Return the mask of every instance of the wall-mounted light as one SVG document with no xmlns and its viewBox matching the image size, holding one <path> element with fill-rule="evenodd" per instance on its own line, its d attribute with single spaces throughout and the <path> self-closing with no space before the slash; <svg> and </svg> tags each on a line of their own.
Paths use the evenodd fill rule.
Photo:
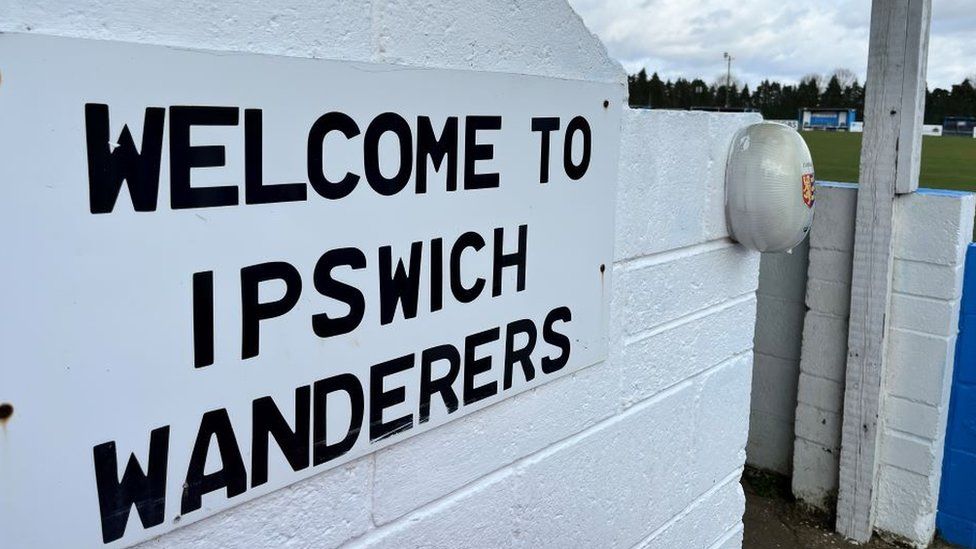
<svg viewBox="0 0 976 549">
<path fill-rule="evenodd" d="M 815 188 L 814 171 L 810 152 L 801 136 L 793 129 L 781 124 L 771 123 L 759 123 L 740 129 L 734 137 L 726 168 L 726 212 L 730 231 L 734 239 L 748 248 L 764 252 L 790 251 L 806 237 L 812 225 Z"/>
</svg>

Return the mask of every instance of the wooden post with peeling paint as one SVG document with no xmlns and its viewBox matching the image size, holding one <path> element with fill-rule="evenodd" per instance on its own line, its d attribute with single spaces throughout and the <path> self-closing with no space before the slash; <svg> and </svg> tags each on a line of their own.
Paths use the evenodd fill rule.
<svg viewBox="0 0 976 549">
<path fill-rule="evenodd" d="M 896 195 L 915 191 L 918 187 L 931 0 L 873 0 L 872 8 L 863 136 L 856 218 L 841 456 L 836 528 L 839 533 L 858 542 L 868 542 L 873 531 L 885 371 L 887 318 L 891 291 L 893 212 Z"/>
</svg>

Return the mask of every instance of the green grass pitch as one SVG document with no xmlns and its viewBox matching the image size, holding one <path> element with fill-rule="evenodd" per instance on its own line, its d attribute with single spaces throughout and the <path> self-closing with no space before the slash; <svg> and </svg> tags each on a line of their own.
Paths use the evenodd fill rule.
<svg viewBox="0 0 976 549">
<path fill-rule="evenodd" d="M 976 139 L 964 137 L 940 137 L 928 136 L 923 138 L 920 187 L 947 189 L 976 192 Z M 858 178 L 859 161 L 862 133 L 807 131 L 800 133 L 808 145 L 813 159 L 816 179 L 820 181 L 856 182 Z"/>
</svg>

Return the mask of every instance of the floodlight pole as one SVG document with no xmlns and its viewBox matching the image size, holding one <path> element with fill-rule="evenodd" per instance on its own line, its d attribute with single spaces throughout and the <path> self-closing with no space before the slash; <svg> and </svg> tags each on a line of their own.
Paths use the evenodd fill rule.
<svg viewBox="0 0 976 549">
<path fill-rule="evenodd" d="M 840 464 L 836 530 L 846 537 L 862 543 L 869 541 L 874 529 L 883 414 L 888 314 L 891 291 L 894 204 L 900 194 L 917 190 L 920 163 L 922 116 L 924 109 L 926 69 L 932 0 L 873 0 L 872 6 L 863 136 L 856 214 Z"/>
<path fill-rule="evenodd" d="M 730 107 L 730 100 L 731 78 L 731 63 L 734 59 L 727 51 L 722 54 L 727 61 L 727 72 L 725 105 L 726 109 Z"/>
</svg>

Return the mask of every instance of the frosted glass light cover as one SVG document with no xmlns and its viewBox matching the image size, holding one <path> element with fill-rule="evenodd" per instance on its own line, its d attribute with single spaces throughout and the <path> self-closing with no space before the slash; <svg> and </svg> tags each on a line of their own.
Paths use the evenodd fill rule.
<svg viewBox="0 0 976 549">
<path fill-rule="evenodd" d="M 787 126 L 775 123 L 760 123 L 743 128 L 734 136 L 726 170 L 726 211 L 729 228 L 734 239 L 748 248 L 765 252 L 790 251 L 809 233 L 812 222 L 815 197 L 815 181 L 813 164 L 809 150 L 799 133 Z"/>
</svg>

